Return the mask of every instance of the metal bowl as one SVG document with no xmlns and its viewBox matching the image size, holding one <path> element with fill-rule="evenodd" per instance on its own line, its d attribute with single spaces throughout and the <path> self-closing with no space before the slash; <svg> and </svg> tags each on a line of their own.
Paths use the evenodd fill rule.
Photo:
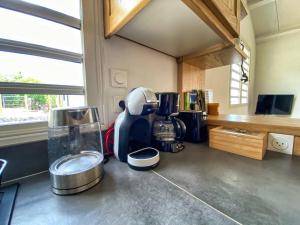
<svg viewBox="0 0 300 225">
<path fill-rule="evenodd" d="M 64 156 L 53 162 L 49 169 L 50 173 L 51 180 L 52 186 L 52 191 L 56 194 L 62 195 L 73 194 L 83 191 L 95 185 L 102 179 L 103 175 L 103 156 L 99 152 L 93 151 L 81 151 L 80 154 L 72 155 L 68 155 Z"/>
</svg>

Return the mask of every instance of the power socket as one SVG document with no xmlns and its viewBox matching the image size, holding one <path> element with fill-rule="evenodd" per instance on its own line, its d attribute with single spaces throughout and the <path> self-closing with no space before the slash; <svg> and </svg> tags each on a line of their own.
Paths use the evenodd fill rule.
<svg viewBox="0 0 300 225">
<path fill-rule="evenodd" d="M 269 133 L 268 140 L 268 150 L 279 152 L 287 154 L 292 154 L 293 152 L 293 150 L 294 136 L 290 135 L 279 134 L 275 133 Z"/>
</svg>

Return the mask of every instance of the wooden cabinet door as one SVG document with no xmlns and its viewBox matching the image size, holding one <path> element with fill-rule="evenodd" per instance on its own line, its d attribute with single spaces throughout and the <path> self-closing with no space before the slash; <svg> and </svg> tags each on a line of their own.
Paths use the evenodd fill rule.
<svg viewBox="0 0 300 225">
<path fill-rule="evenodd" d="M 240 0 L 204 0 L 205 3 L 213 12 L 230 32 L 234 37 L 239 37 L 240 29 L 240 4 L 241 4 Z"/>
<path fill-rule="evenodd" d="M 150 1 L 151 0 L 122 0 L 124 1 L 118 0 L 104 0 L 104 7 L 105 29 L 105 37 L 110 37 L 123 27 L 131 19 L 145 7 Z"/>
</svg>

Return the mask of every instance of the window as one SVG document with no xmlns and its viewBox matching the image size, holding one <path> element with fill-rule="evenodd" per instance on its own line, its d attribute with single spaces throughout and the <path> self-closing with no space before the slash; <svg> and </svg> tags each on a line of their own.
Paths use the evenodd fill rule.
<svg viewBox="0 0 300 225">
<path fill-rule="evenodd" d="M 80 0 L 53 0 L 49 1 L 39 0 L 4 0 L 0 2 L 0 25 L 1 29 L 0 36 L 0 127 L 6 125 L 46 121 L 49 109 L 55 107 L 80 106 L 85 105 L 83 68 L 82 63 L 83 62 L 81 32 L 80 7 Z"/>
<path fill-rule="evenodd" d="M 250 81 L 246 82 L 241 81 L 243 72 L 249 77 L 250 61 L 250 50 L 243 44 L 242 48 L 245 53 L 247 57 L 243 62 L 242 67 L 241 65 L 237 65 L 235 64 L 231 65 L 231 71 L 230 92 L 230 103 L 231 105 L 235 105 L 248 104 L 248 98 L 249 82 Z"/>
</svg>

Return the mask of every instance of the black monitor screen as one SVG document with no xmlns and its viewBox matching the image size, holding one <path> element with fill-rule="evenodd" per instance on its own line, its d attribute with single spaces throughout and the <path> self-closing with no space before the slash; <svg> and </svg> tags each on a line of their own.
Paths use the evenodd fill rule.
<svg viewBox="0 0 300 225">
<path fill-rule="evenodd" d="M 256 110 L 256 114 L 266 114 L 285 115 L 290 115 L 291 113 L 294 97 L 294 95 L 259 95 L 258 98 Z"/>
</svg>

